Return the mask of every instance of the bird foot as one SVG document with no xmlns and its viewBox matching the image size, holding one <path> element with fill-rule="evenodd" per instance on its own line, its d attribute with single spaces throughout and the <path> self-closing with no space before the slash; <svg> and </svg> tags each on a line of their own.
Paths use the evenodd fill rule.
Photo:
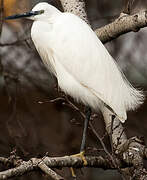
<svg viewBox="0 0 147 180">
<path fill-rule="evenodd" d="M 84 155 L 85 153 L 85 151 L 81 151 L 81 152 L 77 154 L 71 155 L 71 157 L 80 157 L 82 159 L 84 167 L 85 165 L 86 167 L 88 163 Z M 74 169 L 72 167 L 70 168 L 71 172 L 73 178 L 76 178 L 76 175 Z"/>
<path fill-rule="evenodd" d="M 75 179 L 76 177 L 75 171 L 74 171 L 73 167 L 70 167 L 70 170 L 73 178 Z"/>
<path fill-rule="evenodd" d="M 81 151 L 81 152 L 77 154 L 71 155 L 73 157 L 80 157 L 82 159 L 84 167 L 85 165 L 86 167 L 88 163 L 84 155 L 85 153 L 85 151 Z"/>
</svg>

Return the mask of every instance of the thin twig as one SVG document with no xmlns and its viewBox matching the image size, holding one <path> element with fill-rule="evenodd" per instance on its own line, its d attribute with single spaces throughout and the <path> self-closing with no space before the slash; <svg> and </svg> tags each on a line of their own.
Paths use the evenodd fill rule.
<svg viewBox="0 0 147 180">
<path fill-rule="evenodd" d="M 105 152 L 111 160 L 114 165 L 115 165 L 115 163 L 112 156 L 109 152 L 103 141 L 103 137 L 102 139 L 96 131 L 91 122 L 89 122 L 89 126 L 91 130 L 95 136 L 100 142 Z M 84 121 L 86 117 L 84 113 L 82 112 L 81 111 L 78 107 L 71 102 L 66 96 L 66 99 L 64 95 L 64 98 L 56 98 L 55 100 L 51 100 L 51 102 L 54 102 L 58 100 L 63 100 L 67 102 L 69 106 L 67 107 L 70 107 L 78 112 L 84 119 Z"/>
<path fill-rule="evenodd" d="M 93 126 L 91 122 L 89 122 L 90 127 L 92 130 L 92 131 L 100 142 L 105 152 L 111 160 L 114 166 L 115 168 L 116 166 L 116 164 L 113 158 L 113 157 L 109 152 L 102 139 L 96 131 Z"/>
<path fill-rule="evenodd" d="M 4 14 L 3 16 L 4 8 L 4 0 L 0 0 L 0 38 L 1 36 L 3 23 L 3 18 Z"/>
<path fill-rule="evenodd" d="M 110 140 L 112 152 L 112 157 L 114 154 L 113 141 L 113 127 L 115 116 L 112 116 L 111 127 L 110 136 Z"/>
<path fill-rule="evenodd" d="M 12 163 L 10 159 L 4 157 L 0 157 L 0 163 L 7 164 L 11 164 Z"/>
<path fill-rule="evenodd" d="M 24 39 L 16 40 L 16 41 L 9 43 L 0 43 L 1 48 L 2 47 L 7 46 L 17 46 L 25 42 L 31 38 L 26 38 Z"/>
</svg>

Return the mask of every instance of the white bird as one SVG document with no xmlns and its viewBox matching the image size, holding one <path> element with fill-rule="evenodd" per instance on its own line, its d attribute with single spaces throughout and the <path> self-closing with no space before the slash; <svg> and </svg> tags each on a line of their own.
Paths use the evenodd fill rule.
<svg viewBox="0 0 147 180">
<path fill-rule="evenodd" d="M 7 17 L 7 19 L 11 19 L 23 17 L 26 17 L 34 21 L 31 29 L 31 37 L 46 67 L 56 78 L 61 89 L 76 100 L 81 102 L 97 111 L 99 109 L 103 112 L 105 108 L 109 109 L 112 115 L 116 115 L 123 124 L 127 118 L 126 112 L 129 110 L 133 110 L 139 106 L 143 101 L 144 97 L 142 92 L 136 89 L 129 83 L 112 57 L 93 31 L 82 19 L 73 14 L 65 12 L 61 12 L 56 8 L 44 2 L 36 5 L 31 12 L 20 15 L 18 15 Z"/>
</svg>

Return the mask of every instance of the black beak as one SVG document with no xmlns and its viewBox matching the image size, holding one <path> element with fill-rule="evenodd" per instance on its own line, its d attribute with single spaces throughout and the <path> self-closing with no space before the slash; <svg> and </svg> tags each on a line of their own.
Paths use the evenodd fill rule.
<svg viewBox="0 0 147 180">
<path fill-rule="evenodd" d="M 39 10 L 41 11 L 33 11 L 27 12 L 23 14 L 18 14 L 6 17 L 5 20 L 8 20 L 22 18 L 29 17 L 42 14 L 44 13 L 44 10 Z"/>
</svg>

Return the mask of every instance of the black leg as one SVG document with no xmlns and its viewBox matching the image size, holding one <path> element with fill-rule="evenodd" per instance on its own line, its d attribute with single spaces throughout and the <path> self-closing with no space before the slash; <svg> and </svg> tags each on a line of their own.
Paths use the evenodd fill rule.
<svg viewBox="0 0 147 180">
<path fill-rule="evenodd" d="M 89 121 L 90 119 L 91 113 L 91 109 L 88 107 L 86 107 L 86 118 L 84 122 L 84 128 L 83 132 L 82 141 L 81 145 L 80 152 L 79 154 L 73 155 L 71 156 L 81 157 L 81 158 L 83 161 L 84 166 L 87 166 L 87 161 L 84 156 L 84 153 L 86 141 L 86 137 L 88 126 Z M 76 180 L 76 176 L 72 167 L 71 166 L 72 177 Z"/>
<path fill-rule="evenodd" d="M 92 108 L 86 107 L 86 118 L 84 122 L 84 127 L 82 141 L 81 145 L 80 152 L 83 152 L 85 149 L 86 141 L 86 137 L 88 126 L 89 121 L 90 119 L 91 113 L 91 109 Z"/>
</svg>

